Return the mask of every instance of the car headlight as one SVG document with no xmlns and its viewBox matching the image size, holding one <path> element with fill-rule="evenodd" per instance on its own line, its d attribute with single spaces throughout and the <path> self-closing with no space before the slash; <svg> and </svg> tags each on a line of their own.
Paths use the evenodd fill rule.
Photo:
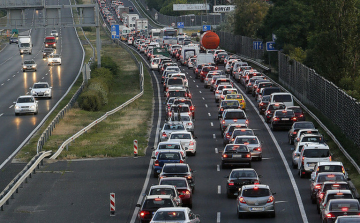
<svg viewBox="0 0 360 223">
<path fill-rule="evenodd" d="M 54 43 L 54 46 L 56 46 L 56 43 Z"/>
<path fill-rule="evenodd" d="M 20 106 L 17 106 L 16 104 L 15 109 L 20 109 Z"/>
<path fill-rule="evenodd" d="M 33 105 L 31 105 L 30 108 L 35 108 L 35 106 Z"/>
<path fill-rule="evenodd" d="M 23 66 L 24 69 L 26 69 L 26 66 Z"/>
<path fill-rule="evenodd" d="M 34 68 L 37 66 L 35 65 L 31 66 Z"/>
<path fill-rule="evenodd" d="M 20 51 L 23 52 L 23 50 Z"/>
<path fill-rule="evenodd" d="M 50 93 L 50 90 L 46 90 L 45 93 Z"/>
<path fill-rule="evenodd" d="M 48 44 L 45 45 L 48 46 Z"/>
</svg>

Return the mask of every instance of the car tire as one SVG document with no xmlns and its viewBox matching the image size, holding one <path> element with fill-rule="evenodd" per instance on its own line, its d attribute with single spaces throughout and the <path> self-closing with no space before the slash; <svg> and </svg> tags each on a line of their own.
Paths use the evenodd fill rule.
<svg viewBox="0 0 360 223">
<path fill-rule="evenodd" d="M 38 113 L 38 111 L 34 112 L 34 115 L 37 115 Z"/>
<path fill-rule="evenodd" d="M 299 171 L 300 178 L 304 178 L 304 174 L 302 174 L 301 168 Z"/>
<path fill-rule="evenodd" d="M 196 156 L 196 150 L 193 154 L 192 152 L 192 156 Z"/>
<path fill-rule="evenodd" d="M 221 162 L 221 167 L 222 169 L 226 169 L 227 168 L 226 164 L 222 163 Z"/>
<path fill-rule="evenodd" d="M 314 198 L 310 195 L 311 202 L 312 204 L 316 204 L 316 198 Z"/>
<path fill-rule="evenodd" d="M 271 129 L 272 131 L 276 131 L 277 130 L 273 125 L 271 122 Z"/>
<path fill-rule="evenodd" d="M 297 169 L 297 165 L 293 163 L 292 162 L 292 167 L 293 169 Z"/>
<path fill-rule="evenodd" d="M 22 71 L 25 72 L 25 70 Z"/>
<path fill-rule="evenodd" d="M 194 194 L 195 190 L 195 185 L 192 189 L 192 194 Z"/>
<path fill-rule="evenodd" d="M 258 161 L 262 161 L 262 154 L 259 158 L 258 156 Z"/>
<path fill-rule="evenodd" d="M 193 206 L 192 204 L 192 200 L 189 205 L 188 203 L 188 206 L 191 210 Z"/>
<path fill-rule="evenodd" d="M 237 215 L 238 219 L 240 219 L 244 218 L 244 215 L 237 210 Z"/>
<path fill-rule="evenodd" d="M 227 190 L 227 198 L 229 199 L 233 198 L 234 195 L 232 194 Z"/>
<path fill-rule="evenodd" d="M 153 177 L 156 178 L 158 178 L 158 175 L 154 169 Z"/>
<path fill-rule="evenodd" d="M 275 211 L 272 213 L 270 213 L 270 217 L 273 218 L 275 218 L 276 214 L 275 215 Z"/>
<path fill-rule="evenodd" d="M 320 214 L 321 212 L 320 213 L 320 208 L 318 204 L 317 207 L 317 213 Z"/>
<path fill-rule="evenodd" d="M 15 113 L 15 116 L 19 116 L 19 113 Z"/>
</svg>

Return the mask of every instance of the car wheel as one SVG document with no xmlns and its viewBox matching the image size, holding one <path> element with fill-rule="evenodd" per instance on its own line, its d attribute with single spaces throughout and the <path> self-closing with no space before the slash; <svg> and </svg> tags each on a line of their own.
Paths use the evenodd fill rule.
<svg viewBox="0 0 360 223">
<path fill-rule="evenodd" d="M 19 116 L 19 113 L 15 113 L 15 116 Z"/>
<path fill-rule="evenodd" d="M 196 156 L 196 151 L 191 155 Z"/>
<path fill-rule="evenodd" d="M 233 197 L 233 193 L 232 195 L 227 189 L 227 198 L 231 199 Z"/>
<path fill-rule="evenodd" d="M 188 207 L 191 209 L 192 209 L 192 205 L 193 207 L 192 202 L 192 200 L 189 205 L 188 203 Z"/>
<path fill-rule="evenodd" d="M 241 219 L 245 216 L 237 210 L 237 216 L 240 220 Z"/>
<path fill-rule="evenodd" d="M 302 174 L 301 168 L 299 171 L 300 178 L 304 178 L 304 174 Z"/>
<path fill-rule="evenodd" d="M 37 115 L 38 113 L 38 111 L 34 112 L 34 115 Z"/>
<path fill-rule="evenodd" d="M 221 167 L 222 169 L 226 169 L 226 165 L 223 163 L 221 163 Z"/>
<path fill-rule="evenodd" d="M 320 208 L 317 204 L 317 213 L 320 214 Z"/>
<path fill-rule="evenodd" d="M 25 72 L 25 70 L 22 71 Z"/>
<path fill-rule="evenodd" d="M 276 214 L 275 215 L 275 211 L 272 213 L 270 213 L 270 217 L 273 218 L 275 218 Z"/>
<path fill-rule="evenodd" d="M 195 185 L 192 189 L 192 194 L 194 194 L 195 190 Z"/>
<path fill-rule="evenodd" d="M 297 165 L 293 163 L 292 162 L 292 167 L 293 169 L 297 169 Z"/>
<path fill-rule="evenodd" d="M 155 178 L 159 177 L 158 176 L 155 170 L 154 169 L 153 177 Z"/>
<path fill-rule="evenodd" d="M 262 161 L 262 154 L 258 159 L 258 161 Z"/>
<path fill-rule="evenodd" d="M 271 129 L 274 131 L 276 131 L 276 129 L 271 122 Z"/>
<path fill-rule="evenodd" d="M 311 196 L 310 197 L 312 204 L 316 204 L 316 199 Z"/>
</svg>

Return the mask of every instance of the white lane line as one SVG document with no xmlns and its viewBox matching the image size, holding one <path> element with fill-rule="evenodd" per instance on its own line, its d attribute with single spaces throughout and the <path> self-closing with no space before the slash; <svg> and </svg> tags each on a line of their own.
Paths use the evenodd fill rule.
<svg viewBox="0 0 360 223">
<path fill-rule="evenodd" d="M 6 80 L 9 81 L 10 81 L 10 79 Z"/>
<path fill-rule="evenodd" d="M 12 105 L 8 108 L 11 108 L 15 105 Z"/>
<path fill-rule="evenodd" d="M 17 76 L 15 75 L 11 76 L 13 77 Z"/>
<path fill-rule="evenodd" d="M 221 217 L 221 212 L 217 212 L 217 223 L 218 223 L 222 222 L 220 221 Z"/>
<path fill-rule="evenodd" d="M 199 91 L 200 95 L 202 92 L 203 91 Z"/>
<path fill-rule="evenodd" d="M 188 72 L 185 73 L 188 74 Z"/>
<path fill-rule="evenodd" d="M 204 99 L 206 98 L 202 97 L 203 100 L 206 100 Z"/>
<path fill-rule="evenodd" d="M 44 74 L 47 76 L 48 74 L 49 73 Z"/>
<path fill-rule="evenodd" d="M 289 201 L 275 201 L 275 203 L 287 203 Z"/>
<path fill-rule="evenodd" d="M 304 223 L 308 223 L 307 215 L 306 214 L 302 200 L 299 190 L 293 175 L 288 164 L 283 152 L 282 151 L 275 137 L 269 127 L 265 122 L 263 117 L 260 115 L 258 110 L 248 96 L 242 91 L 238 85 L 234 83 L 235 86 L 239 89 L 249 102 L 262 121 L 264 125 L 272 139 L 279 153 L 285 167 L 290 180 L 293 187 L 296 198 L 303 221 Z"/>
<path fill-rule="evenodd" d="M 3 86 L 5 84 L 3 83 L 0 85 Z"/>
<path fill-rule="evenodd" d="M 192 81 L 195 82 L 195 80 Z"/>
<path fill-rule="evenodd" d="M 216 139 L 216 135 L 214 134 L 213 133 L 213 138 Z"/>
<path fill-rule="evenodd" d="M 213 126 L 213 122 L 211 122 L 210 125 Z"/>
<path fill-rule="evenodd" d="M 208 106 L 209 105 L 205 104 L 205 107 L 208 108 Z"/>
<path fill-rule="evenodd" d="M 221 185 L 218 185 L 218 194 L 221 194 Z"/>
<path fill-rule="evenodd" d="M 192 78 L 192 76 L 189 77 Z"/>
<path fill-rule="evenodd" d="M 2 113 L 1 112 L 0 117 L 3 116 L 4 113 Z"/>
<path fill-rule="evenodd" d="M 199 87 L 197 84 L 196 87 Z"/>
<path fill-rule="evenodd" d="M 217 165 L 217 170 L 219 173 L 220 169 L 220 165 Z"/>
<path fill-rule="evenodd" d="M 208 114 L 209 118 L 211 115 L 209 112 Z"/>
<path fill-rule="evenodd" d="M 215 148 L 215 152 L 217 155 L 218 151 L 218 148 Z"/>
<path fill-rule="evenodd" d="M 43 80 L 45 77 L 42 77 Z"/>
</svg>

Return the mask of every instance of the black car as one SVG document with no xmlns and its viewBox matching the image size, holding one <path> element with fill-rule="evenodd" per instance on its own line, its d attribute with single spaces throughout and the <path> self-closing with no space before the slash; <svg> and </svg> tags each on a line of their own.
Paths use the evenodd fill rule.
<svg viewBox="0 0 360 223">
<path fill-rule="evenodd" d="M 300 129 L 315 129 L 315 127 L 313 123 L 309 121 L 298 121 L 300 122 L 295 122 L 292 126 L 288 133 L 288 141 L 290 145 L 292 145 L 294 144 L 294 140 L 297 134 Z"/>
<path fill-rule="evenodd" d="M 146 223 L 150 222 L 152 218 L 154 213 L 160 208 L 171 207 L 177 207 L 176 203 L 174 201 L 173 197 L 170 195 L 149 195 L 145 197 L 143 202 L 142 205 L 138 204 L 135 206 L 140 207 L 138 214 L 139 221 L 142 223 Z"/>
<path fill-rule="evenodd" d="M 305 121 L 305 113 L 300 106 L 289 106 L 291 107 L 286 107 L 288 108 L 286 109 L 293 110 L 298 121 Z"/>
<path fill-rule="evenodd" d="M 53 48 L 44 48 L 43 53 L 43 58 L 49 57 L 47 56 L 51 54 L 55 51 L 54 50 Z"/>
<path fill-rule="evenodd" d="M 258 105 L 259 112 L 260 114 L 264 114 L 265 111 L 270 101 L 270 95 L 267 95 L 263 97 L 262 98 Z"/>
<path fill-rule="evenodd" d="M 255 184 L 259 184 L 261 175 L 258 175 L 256 171 L 254 169 L 250 168 L 243 168 L 239 169 L 233 169 L 230 174 L 230 175 L 225 178 L 228 178 L 227 183 L 227 197 L 230 198 L 236 196 L 240 188 L 244 185 Z"/>
<path fill-rule="evenodd" d="M 129 12 L 133 12 L 134 10 L 132 6 L 129 6 Z"/>
<path fill-rule="evenodd" d="M 269 123 L 272 117 L 275 110 L 281 110 L 286 109 L 286 108 L 285 104 L 281 103 L 271 103 L 271 105 L 270 103 L 264 113 L 265 117 L 265 121 L 268 123 Z"/>
<path fill-rule="evenodd" d="M 192 190 L 192 193 L 194 193 L 195 187 L 195 178 L 193 174 L 194 171 L 192 170 L 191 169 L 188 164 L 182 163 L 166 163 L 168 164 L 164 164 L 162 171 L 159 175 L 159 179 L 165 178 L 168 177 L 183 177 L 187 179 L 188 183 Z"/>
<path fill-rule="evenodd" d="M 293 123 L 297 121 L 297 119 L 293 111 L 291 110 L 276 110 L 273 115 L 272 119 L 271 120 L 271 129 L 274 131 L 281 128 L 286 128 L 290 129 L 293 124 Z"/>
<path fill-rule="evenodd" d="M 227 144 L 222 152 L 221 165 L 224 170 L 228 165 L 248 165 L 248 167 L 251 167 L 251 159 L 252 161 L 251 153 L 250 151 L 246 145 L 238 144 Z"/>
<path fill-rule="evenodd" d="M 192 99 L 186 98 L 179 98 L 175 99 L 173 103 L 174 105 L 181 104 L 187 104 L 189 107 L 192 114 L 192 118 L 195 119 L 195 107 L 191 100 Z"/>
<path fill-rule="evenodd" d="M 218 114 L 218 118 L 220 118 L 221 117 L 224 110 L 227 109 L 238 109 L 240 108 L 240 104 L 239 101 L 235 100 L 225 100 L 221 101 L 220 105 L 217 106 L 219 107 Z"/>
<path fill-rule="evenodd" d="M 15 43 L 18 44 L 18 38 L 16 37 L 10 37 L 9 40 L 9 44 Z"/>
</svg>

